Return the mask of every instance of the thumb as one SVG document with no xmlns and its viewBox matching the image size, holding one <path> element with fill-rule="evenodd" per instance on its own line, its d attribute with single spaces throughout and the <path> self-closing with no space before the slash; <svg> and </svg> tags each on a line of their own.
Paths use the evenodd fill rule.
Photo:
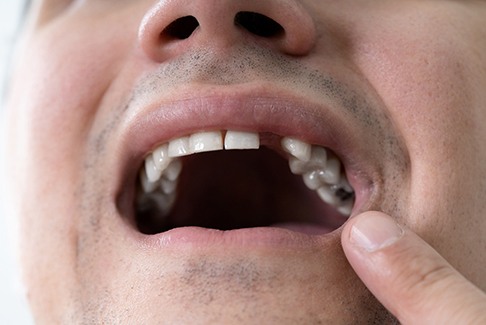
<svg viewBox="0 0 486 325">
<path fill-rule="evenodd" d="M 389 216 L 380 212 L 366 212 L 349 220 L 345 226 L 341 237 L 343 248 L 349 262 L 359 277 L 380 302 L 404 324 L 486 324 L 486 294 L 480 290 L 467 280 L 448 263 L 430 246 L 414 233 L 405 227 L 399 225 Z"/>
</svg>

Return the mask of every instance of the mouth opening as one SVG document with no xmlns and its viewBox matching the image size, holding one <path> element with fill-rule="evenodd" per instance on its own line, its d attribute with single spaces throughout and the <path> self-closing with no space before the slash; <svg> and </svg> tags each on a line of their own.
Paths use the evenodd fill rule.
<svg viewBox="0 0 486 325">
<path fill-rule="evenodd" d="M 336 205 L 326 203 L 316 190 L 310 189 L 301 175 L 296 175 L 294 170 L 289 169 L 289 162 L 285 154 L 274 148 L 263 146 L 256 150 L 224 150 L 198 153 L 176 158 L 179 166 L 175 176 L 171 177 L 177 181 L 165 185 L 165 191 L 151 189 L 149 194 L 138 184 L 137 197 L 134 206 L 135 224 L 141 233 L 149 235 L 161 233 L 175 228 L 192 226 L 223 230 L 260 227 L 279 227 L 309 234 L 321 234 L 328 233 L 338 228 L 347 220 L 347 216 L 337 210 Z M 354 200 L 354 192 L 335 185 L 333 195 L 346 202 Z"/>
</svg>

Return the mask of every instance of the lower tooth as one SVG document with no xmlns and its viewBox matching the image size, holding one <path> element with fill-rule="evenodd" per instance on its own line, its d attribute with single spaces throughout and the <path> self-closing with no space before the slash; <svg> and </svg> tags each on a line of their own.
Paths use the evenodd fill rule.
<svg viewBox="0 0 486 325">
<path fill-rule="evenodd" d="M 160 189 L 161 189 L 163 193 L 168 194 L 174 193 L 177 187 L 177 182 L 175 181 L 171 181 L 165 178 L 162 178 L 160 182 Z"/>
<path fill-rule="evenodd" d="M 182 169 L 182 164 L 180 160 L 178 159 L 176 159 L 172 161 L 166 169 L 163 174 L 163 178 L 164 177 L 171 181 L 175 181 L 179 176 L 180 173 Z"/>
<path fill-rule="evenodd" d="M 330 187 L 326 185 L 324 185 L 317 190 L 317 192 L 320 198 L 325 202 L 331 205 L 337 206 L 339 203 L 339 199 L 334 195 L 334 191 L 332 191 Z"/>
<path fill-rule="evenodd" d="M 337 208 L 338 212 L 339 212 L 343 215 L 348 216 L 351 214 L 354 201 L 350 199 L 351 200 L 348 200 L 342 205 Z"/>
<path fill-rule="evenodd" d="M 147 174 L 145 170 L 145 168 L 143 168 L 140 173 L 140 181 L 142 188 L 145 193 L 149 193 L 154 191 L 157 187 L 157 183 L 156 182 L 152 182 L 148 179 Z"/>
<path fill-rule="evenodd" d="M 169 214 L 169 213 L 172 208 L 175 201 L 175 194 L 171 194 L 167 195 L 159 192 L 155 192 L 150 194 L 150 197 L 152 200 L 157 206 L 158 210 L 161 214 L 161 216 L 165 216 Z"/>
<path fill-rule="evenodd" d="M 139 212 L 157 211 L 157 214 L 151 216 L 157 219 L 166 217 L 170 212 L 175 202 L 176 194 L 171 194 L 167 195 L 160 192 L 154 192 L 147 194 L 140 194 L 137 198 L 137 208 Z"/>
</svg>

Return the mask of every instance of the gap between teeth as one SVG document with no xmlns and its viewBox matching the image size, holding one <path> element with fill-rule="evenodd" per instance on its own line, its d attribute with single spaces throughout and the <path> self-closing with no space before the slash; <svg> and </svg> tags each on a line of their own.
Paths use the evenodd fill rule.
<svg viewBox="0 0 486 325">
<path fill-rule="evenodd" d="M 137 201 L 138 208 L 143 208 L 155 204 L 162 216 L 168 215 L 175 201 L 178 178 L 182 169 L 180 157 L 197 153 L 221 150 L 237 150 L 258 149 L 260 145 L 259 133 L 235 131 L 229 130 L 225 132 L 221 131 L 199 132 L 191 135 L 178 138 L 161 145 L 146 157 L 144 166 L 140 172 L 141 191 L 139 191 Z M 314 190 L 323 201 L 335 207 L 342 214 L 346 216 L 350 215 L 354 202 L 354 192 L 342 170 L 341 163 L 335 155 L 325 148 L 307 143 L 291 137 L 282 137 L 281 146 L 284 151 L 288 153 L 290 171 L 297 175 L 301 175 L 305 184 L 309 189 Z"/>
</svg>

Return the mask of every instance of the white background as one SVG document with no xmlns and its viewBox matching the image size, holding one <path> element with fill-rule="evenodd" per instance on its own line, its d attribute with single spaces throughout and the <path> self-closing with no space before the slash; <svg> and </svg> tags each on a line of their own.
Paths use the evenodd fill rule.
<svg viewBox="0 0 486 325">
<path fill-rule="evenodd" d="M 0 324 L 28 325 L 32 324 L 31 318 L 23 298 L 23 291 L 20 284 L 20 278 L 13 251 L 14 249 L 12 227 L 8 224 L 6 216 L 4 212 L 0 210 Z M 5 80 L 8 68 L 8 61 L 12 44 L 14 41 L 22 6 L 24 1 L 20 0 L 0 0 L 0 97 L 3 93 Z M 2 108 L 3 110 L 3 98 L 2 100 Z M 1 155 L 0 159 L 4 159 Z"/>
</svg>

